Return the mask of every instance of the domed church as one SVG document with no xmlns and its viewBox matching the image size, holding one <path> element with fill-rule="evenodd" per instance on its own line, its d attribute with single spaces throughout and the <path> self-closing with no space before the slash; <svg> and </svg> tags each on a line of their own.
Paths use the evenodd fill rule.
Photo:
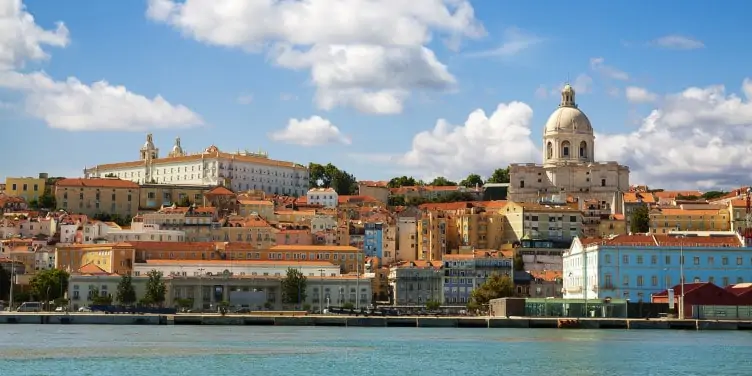
<svg viewBox="0 0 752 376">
<path fill-rule="evenodd" d="M 510 183 L 508 199 L 517 202 L 562 202 L 568 199 L 580 202 L 597 202 L 601 208 L 608 207 L 612 213 L 622 213 L 622 193 L 629 190 L 629 168 L 616 162 L 598 162 L 594 161 L 595 137 L 590 120 L 578 107 L 575 100 L 575 89 L 567 83 L 562 90 L 560 105 L 547 120 L 543 134 L 543 164 L 530 163 L 510 165 Z"/>
</svg>

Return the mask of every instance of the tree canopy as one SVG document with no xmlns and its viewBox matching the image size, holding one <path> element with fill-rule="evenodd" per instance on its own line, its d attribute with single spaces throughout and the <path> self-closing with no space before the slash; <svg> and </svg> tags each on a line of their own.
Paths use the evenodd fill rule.
<svg viewBox="0 0 752 376">
<path fill-rule="evenodd" d="M 118 214 L 100 213 L 96 213 L 92 218 L 92 219 L 104 222 L 113 222 L 121 226 L 131 226 L 131 218 L 126 217 L 122 217 Z"/>
<path fill-rule="evenodd" d="M 484 310 L 491 300 L 494 299 L 514 296 L 514 287 L 512 279 L 508 276 L 502 276 L 497 273 L 493 273 L 483 284 L 472 291 L 469 303 L 468 304 L 468 309 L 473 310 Z"/>
<path fill-rule="evenodd" d="M 155 270 L 153 270 L 147 273 L 148 278 L 145 295 L 143 299 L 146 303 L 156 305 L 161 307 L 166 299 L 166 288 L 164 280 L 162 278 L 162 272 Z"/>
<path fill-rule="evenodd" d="M 404 186 L 413 186 L 424 185 L 425 183 L 419 180 L 417 180 L 413 177 L 402 176 L 393 178 L 388 182 L 387 186 L 390 188 L 398 188 Z"/>
<path fill-rule="evenodd" d="M 61 298 L 63 298 L 68 287 L 68 283 L 70 275 L 66 271 L 58 269 L 51 269 L 38 272 L 30 280 L 31 293 L 35 298 L 40 299 L 55 300 Z"/>
<path fill-rule="evenodd" d="M 645 204 L 634 209 L 631 215 L 630 222 L 630 232 L 635 233 L 648 233 L 650 229 L 650 224 L 649 209 Z"/>
<path fill-rule="evenodd" d="M 459 183 L 460 186 L 469 187 L 481 186 L 485 183 L 484 182 L 480 175 L 474 173 L 470 173 L 468 177 L 463 180 Z"/>
<path fill-rule="evenodd" d="M 287 270 L 286 276 L 282 281 L 282 301 L 286 304 L 300 304 L 305 302 L 306 296 L 307 279 L 299 269 L 289 268 Z"/>
<path fill-rule="evenodd" d="M 309 163 L 309 188 L 332 188 L 340 195 L 352 195 L 357 194 L 358 188 L 357 183 L 357 179 L 352 175 L 343 170 L 338 169 L 337 167 L 330 163 L 323 165 L 315 163 Z"/>
<path fill-rule="evenodd" d="M 442 176 L 440 176 L 435 178 L 427 185 L 436 186 L 457 186 L 457 183 L 449 180 Z"/>
<path fill-rule="evenodd" d="M 509 167 L 505 167 L 507 168 L 499 168 L 495 170 L 486 182 L 487 183 L 509 183 L 510 181 L 509 171 Z"/>
<path fill-rule="evenodd" d="M 116 301 L 120 304 L 126 306 L 132 305 L 136 303 L 137 299 L 136 294 L 134 287 L 132 283 L 132 279 L 130 275 L 123 275 L 117 287 L 116 296 Z"/>
</svg>

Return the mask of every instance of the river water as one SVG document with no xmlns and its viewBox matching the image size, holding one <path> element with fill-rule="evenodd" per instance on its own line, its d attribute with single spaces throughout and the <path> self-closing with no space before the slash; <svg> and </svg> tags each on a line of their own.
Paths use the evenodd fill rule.
<svg viewBox="0 0 752 376">
<path fill-rule="evenodd" d="M 259 327 L 161 326 L 0 325 L 0 376 L 40 375 L 153 376 L 224 375 L 320 375 L 335 376 L 368 375 L 410 376 L 463 375 L 542 375 L 546 376 L 625 375 L 725 375 L 752 375 L 752 332 L 615 330 L 494 329 Z"/>
</svg>

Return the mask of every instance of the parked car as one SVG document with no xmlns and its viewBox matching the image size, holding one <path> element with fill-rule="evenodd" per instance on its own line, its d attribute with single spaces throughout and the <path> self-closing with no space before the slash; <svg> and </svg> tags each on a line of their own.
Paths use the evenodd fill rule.
<svg viewBox="0 0 752 376">
<path fill-rule="evenodd" d="M 92 310 L 88 307 L 80 307 L 78 311 L 79 312 L 92 312 Z"/>
</svg>

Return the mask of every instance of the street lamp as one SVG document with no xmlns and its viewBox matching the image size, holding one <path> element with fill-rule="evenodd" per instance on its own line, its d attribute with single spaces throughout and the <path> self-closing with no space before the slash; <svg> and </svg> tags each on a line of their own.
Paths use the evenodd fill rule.
<svg viewBox="0 0 752 376">
<path fill-rule="evenodd" d="M 685 283 L 684 268 L 684 263 L 685 263 L 683 251 L 683 241 L 684 235 L 678 235 L 680 246 L 680 284 L 681 282 L 680 291 L 680 298 L 679 315 L 679 319 L 685 319 L 685 309 L 684 305 L 685 291 L 684 287 Z"/>
<path fill-rule="evenodd" d="M 204 304 L 205 298 L 204 300 L 203 279 L 203 274 L 205 270 L 204 268 L 198 268 L 197 270 L 199 273 L 199 296 L 200 300 L 199 304 L 202 312 L 204 308 Z"/>
<path fill-rule="evenodd" d="M 320 314 L 323 314 L 323 310 L 324 282 L 324 275 L 325 269 L 319 269 L 321 281 L 320 286 L 321 284 L 320 289 L 319 310 Z"/>
</svg>

